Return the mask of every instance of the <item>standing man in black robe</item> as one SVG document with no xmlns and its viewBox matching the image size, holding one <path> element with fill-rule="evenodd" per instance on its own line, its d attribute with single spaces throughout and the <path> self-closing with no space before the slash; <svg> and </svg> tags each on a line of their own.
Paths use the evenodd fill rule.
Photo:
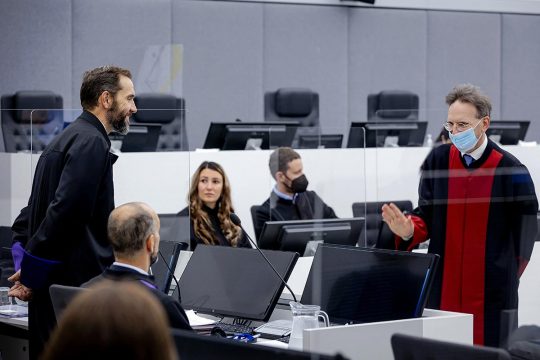
<svg viewBox="0 0 540 360">
<path fill-rule="evenodd" d="M 485 135 L 490 123 L 491 102 L 476 86 L 466 84 L 455 87 L 447 96 L 448 116 L 444 125 L 452 142 L 433 149 L 422 166 L 418 206 L 411 215 L 406 216 L 393 204 L 383 204 L 382 216 L 396 236 L 397 249 L 410 250 L 417 244 L 430 239 L 429 252 L 440 254 L 441 260 L 428 306 L 445 310 L 473 314 L 474 344 L 497 346 L 504 343 L 505 337 L 517 324 L 518 294 L 519 279 L 530 259 L 537 231 L 537 219 L 538 203 L 533 182 L 527 168 L 515 157 L 501 148 Z"/>
<path fill-rule="evenodd" d="M 84 75 L 80 95 L 83 113 L 48 145 L 41 155 L 35 171 L 30 199 L 13 224 L 13 254 L 16 272 L 10 279 L 14 284 L 9 294 L 29 302 L 30 359 L 38 358 L 56 322 L 48 290 L 51 283 L 78 286 L 101 273 L 114 259 L 111 247 L 107 238 L 107 221 L 109 214 L 114 208 L 114 195 L 112 165 L 118 157 L 110 153 L 110 141 L 107 135 L 113 131 L 126 134 L 129 128 L 129 117 L 137 111 L 134 101 L 135 93 L 129 70 L 113 66 L 106 66 L 87 71 Z"/>
</svg>

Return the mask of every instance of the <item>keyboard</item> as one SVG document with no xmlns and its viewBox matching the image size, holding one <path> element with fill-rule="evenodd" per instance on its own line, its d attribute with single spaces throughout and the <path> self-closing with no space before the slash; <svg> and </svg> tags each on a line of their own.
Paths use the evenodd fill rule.
<svg viewBox="0 0 540 360">
<path fill-rule="evenodd" d="M 252 334 L 254 330 L 254 327 L 249 326 L 245 325 L 226 323 L 217 323 L 216 326 L 220 327 L 225 333 L 230 334 L 241 334 L 243 333 Z"/>
</svg>

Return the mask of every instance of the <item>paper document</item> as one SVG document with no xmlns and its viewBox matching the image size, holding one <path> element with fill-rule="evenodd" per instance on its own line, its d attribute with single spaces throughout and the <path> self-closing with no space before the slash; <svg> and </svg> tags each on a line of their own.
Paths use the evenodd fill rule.
<svg viewBox="0 0 540 360">
<path fill-rule="evenodd" d="M 217 323 L 217 320 L 215 320 L 204 317 L 198 315 L 192 310 L 187 310 L 186 313 L 187 316 L 190 324 L 193 328 L 203 326 L 212 325 Z"/>
</svg>

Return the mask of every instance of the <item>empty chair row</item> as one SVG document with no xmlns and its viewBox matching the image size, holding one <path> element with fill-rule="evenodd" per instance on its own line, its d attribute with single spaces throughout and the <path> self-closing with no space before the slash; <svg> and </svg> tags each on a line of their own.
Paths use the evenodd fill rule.
<svg viewBox="0 0 540 360">
<path fill-rule="evenodd" d="M 14 94 L 1 96 L 1 113 L 0 117 L 2 134 L 0 138 L 4 145 L 0 148 L 5 152 L 19 152 L 23 151 L 38 152 L 42 151 L 56 135 L 78 116 L 79 110 L 75 112 L 63 109 L 63 100 L 61 96 L 51 91 L 19 91 Z M 162 94 L 139 94 L 135 100 L 137 106 L 139 110 L 133 117 L 134 134 L 153 128 L 157 130 L 157 151 L 188 150 L 187 135 L 185 129 L 185 100 L 172 95 Z"/>
<path fill-rule="evenodd" d="M 40 152 L 77 114 L 63 109 L 63 98 L 51 91 L 35 91 L 21 91 L 1 97 L 1 113 L 0 117 L 2 134 L 0 138 L 0 149 L 6 152 L 18 152 L 23 151 Z M 311 148 L 320 143 L 322 138 L 331 147 L 341 147 L 343 135 L 320 134 L 319 121 L 319 94 L 307 88 L 282 88 L 264 94 L 264 121 L 269 122 L 294 121 L 300 123 L 291 146 L 302 148 Z M 138 111 L 133 117 L 133 122 L 140 132 L 157 133 L 157 151 L 188 150 L 188 144 L 186 128 L 185 100 L 168 94 L 139 94 L 135 100 Z M 392 90 L 368 95 L 368 120 L 410 120 L 418 118 L 418 95 L 409 92 Z"/>
</svg>

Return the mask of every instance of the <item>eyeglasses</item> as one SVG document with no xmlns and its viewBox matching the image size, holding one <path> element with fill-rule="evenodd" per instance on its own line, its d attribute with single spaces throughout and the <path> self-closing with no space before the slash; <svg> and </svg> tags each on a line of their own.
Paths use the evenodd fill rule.
<svg viewBox="0 0 540 360">
<path fill-rule="evenodd" d="M 450 132 L 454 129 L 454 126 L 456 128 L 458 132 L 461 132 L 473 127 L 473 123 L 460 122 L 456 123 L 446 121 L 443 125 L 446 130 Z M 475 127 L 482 119 L 479 119 L 478 123 L 474 124 Z"/>
</svg>

